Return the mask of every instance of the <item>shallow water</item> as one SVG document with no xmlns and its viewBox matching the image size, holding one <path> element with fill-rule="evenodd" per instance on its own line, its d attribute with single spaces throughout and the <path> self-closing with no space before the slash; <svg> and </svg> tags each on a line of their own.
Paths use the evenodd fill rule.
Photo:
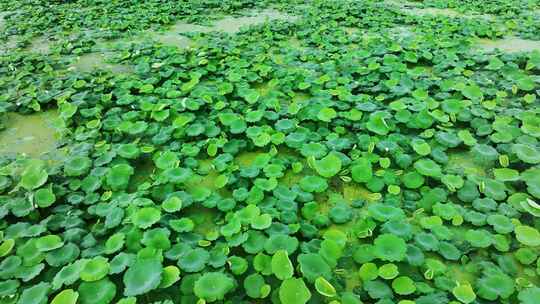
<svg viewBox="0 0 540 304">
<path fill-rule="evenodd" d="M 177 33 L 202 32 L 207 32 L 212 31 L 210 27 L 193 24 L 183 22 L 179 22 L 172 26 L 170 31 Z"/>
<path fill-rule="evenodd" d="M 89 53 L 79 56 L 78 60 L 71 65 L 71 68 L 78 71 L 87 72 L 97 69 L 111 70 L 111 71 L 119 73 L 127 73 L 132 71 L 131 67 L 127 65 L 106 63 L 107 58 L 105 54 L 97 53 Z"/>
<path fill-rule="evenodd" d="M 0 41 L 0 54 L 4 54 L 13 49 L 17 46 L 18 41 L 18 37 L 16 36 L 11 36 L 6 40 L 8 41 Z"/>
<path fill-rule="evenodd" d="M 403 0 L 384 0 L 386 1 L 382 1 L 382 3 L 390 5 L 392 5 L 400 7 L 416 7 L 420 5 L 420 3 L 416 2 L 407 1 Z"/>
<path fill-rule="evenodd" d="M 25 154 L 32 157 L 37 157 L 44 153 L 50 152 L 55 150 L 57 141 L 57 132 L 52 123 L 57 116 L 56 111 L 48 111 L 46 112 L 41 112 L 29 115 L 23 115 L 15 113 L 8 113 L 2 121 L 5 129 L 0 132 L 0 155 L 4 156 L 20 154 Z"/>
<path fill-rule="evenodd" d="M 294 21 L 298 18 L 292 15 L 286 14 L 275 10 L 267 9 L 255 14 L 254 16 L 230 17 L 226 17 L 223 19 L 216 21 L 212 27 L 213 30 L 220 31 L 228 33 L 236 33 L 243 27 L 263 23 L 266 21 L 279 20 L 290 21 Z"/>
<path fill-rule="evenodd" d="M 492 50 L 499 49 L 505 52 L 510 52 L 508 53 L 517 52 L 527 52 L 536 50 L 540 50 L 540 41 L 536 41 L 523 39 L 515 37 L 510 37 L 506 38 L 497 40 L 481 39 L 478 40 L 478 47 L 482 49 L 488 50 Z"/>
<path fill-rule="evenodd" d="M 159 33 L 152 37 L 155 40 L 163 44 L 168 45 L 175 46 L 179 48 L 186 48 L 193 45 L 193 41 L 190 39 L 184 36 L 180 35 L 180 33 L 171 32 L 167 32 L 165 33 L 159 34 Z"/>
<path fill-rule="evenodd" d="M 469 152 L 453 152 L 449 154 L 449 159 L 446 165 L 447 170 L 461 174 L 468 175 L 487 176 L 486 168 L 480 164 L 476 163 L 473 154 Z"/>
<path fill-rule="evenodd" d="M 10 14 L 17 13 L 16 9 L 15 11 L 4 11 L 0 12 L 0 32 L 4 30 L 6 25 L 6 22 L 5 17 Z"/>
<path fill-rule="evenodd" d="M 407 8 L 403 10 L 407 13 L 417 16 L 436 15 L 452 17 L 457 17 L 462 16 L 462 14 L 454 10 L 450 9 L 428 8 Z"/>
<path fill-rule="evenodd" d="M 6 23 L 4 17 L 9 13 L 7 12 L 0 12 L 0 30 L 1 32 L 4 28 L 5 24 Z"/>
<path fill-rule="evenodd" d="M 413 32 L 413 27 L 409 26 L 397 26 L 390 29 L 389 30 L 390 35 L 400 37 L 410 37 L 415 35 L 414 30 Z"/>
<path fill-rule="evenodd" d="M 28 50 L 38 53 L 42 54 L 46 54 L 50 52 L 50 47 L 52 42 L 50 38 L 46 37 L 40 37 L 33 39 L 28 47 Z"/>
<path fill-rule="evenodd" d="M 291 21 L 296 20 L 297 17 L 279 12 L 279 11 L 267 9 L 255 14 L 252 16 L 246 16 L 238 17 L 228 16 L 222 19 L 215 21 L 212 26 L 205 26 L 187 23 L 181 21 L 175 24 L 167 30 L 163 31 L 148 31 L 140 36 L 143 37 L 163 43 L 161 44 L 176 46 L 180 48 L 186 48 L 193 45 L 193 41 L 187 37 L 182 35 L 188 33 L 206 33 L 214 31 L 220 31 L 233 34 L 237 32 L 243 27 L 257 24 L 273 20 L 287 20 Z"/>
</svg>

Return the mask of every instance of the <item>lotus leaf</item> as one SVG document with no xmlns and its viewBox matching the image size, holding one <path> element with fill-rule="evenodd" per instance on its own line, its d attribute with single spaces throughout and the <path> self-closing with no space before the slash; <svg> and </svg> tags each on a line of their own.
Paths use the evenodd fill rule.
<svg viewBox="0 0 540 304">
<path fill-rule="evenodd" d="M 233 256 L 228 259 L 228 262 L 232 273 L 235 275 L 240 275 L 246 272 L 248 268 L 248 263 L 245 259 L 238 256 Z"/>
<path fill-rule="evenodd" d="M 17 304 L 43 304 L 47 303 L 47 295 L 50 289 L 50 284 L 42 282 L 35 285 L 29 288 L 24 289 L 22 293 L 20 298 L 18 299 Z"/>
<path fill-rule="evenodd" d="M 459 284 L 459 285 L 453 288 L 452 290 L 452 294 L 461 302 L 467 304 L 475 301 L 476 297 L 476 295 L 473 290 L 470 284 Z"/>
<path fill-rule="evenodd" d="M 392 129 L 392 128 L 387 121 L 389 117 L 388 113 L 380 111 L 378 111 L 370 114 L 368 123 L 366 125 L 368 129 L 369 130 L 379 135 L 387 135 Z"/>
<path fill-rule="evenodd" d="M 526 288 L 519 292 L 519 293 L 518 297 L 522 304 L 534 304 L 537 300 L 540 295 L 540 288 L 538 287 L 528 287 L 530 288 Z"/>
<path fill-rule="evenodd" d="M 302 189 L 303 190 L 307 192 L 314 192 L 319 193 L 324 191 L 327 189 L 328 185 L 325 179 L 317 176 L 306 176 L 301 179 L 299 184 Z"/>
<path fill-rule="evenodd" d="M 259 274 L 254 273 L 246 277 L 243 285 L 249 297 L 254 298 L 265 298 L 270 291 L 270 285 L 265 284 L 264 277 Z"/>
<path fill-rule="evenodd" d="M 540 163 L 540 150 L 539 150 L 535 147 L 530 146 L 525 144 L 514 144 L 512 149 L 519 159 L 526 163 L 531 164 L 536 164 Z"/>
<path fill-rule="evenodd" d="M 428 159 L 423 159 L 416 161 L 414 164 L 414 168 L 421 174 L 425 176 L 434 177 L 440 177 L 442 173 L 441 168 L 439 165 L 432 160 Z"/>
<path fill-rule="evenodd" d="M 437 0 L 433 1 L 289 1 L 285 0 L 155 1 L 0 1 L 0 108 L 3 132 L 0 138 L 0 303 L 106 304 L 247 302 L 356 304 L 509 303 L 538 303 L 540 191 L 540 77 L 540 52 L 528 50 L 540 36 L 536 1 Z"/>
<path fill-rule="evenodd" d="M 201 248 L 190 250 L 186 253 L 181 256 L 178 262 L 178 264 L 183 271 L 190 272 L 196 272 L 200 271 L 204 268 L 210 257 L 209 253 L 205 250 Z"/>
<path fill-rule="evenodd" d="M 116 191 L 118 190 L 122 190 L 126 189 L 129 183 L 130 178 L 134 173 L 134 169 L 130 165 L 124 164 L 120 164 L 112 167 L 107 174 L 106 179 L 108 186 L 112 189 Z"/>
<path fill-rule="evenodd" d="M 125 241 L 125 234 L 123 233 L 116 233 L 108 238 L 105 244 L 105 251 L 107 254 L 111 254 L 121 250 L 124 245 Z"/>
<path fill-rule="evenodd" d="M 81 280 L 88 282 L 92 282 L 100 280 L 105 277 L 106 277 L 109 272 L 109 264 L 107 259 L 103 257 L 99 256 L 88 261 L 81 270 L 80 273 Z"/>
<path fill-rule="evenodd" d="M 271 265 L 273 274 L 279 279 L 283 281 L 292 277 L 294 273 L 293 265 L 289 259 L 286 250 L 277 250 L 272 257 Z"/>
<path fill-rule="evenodd" d="M 42 252 L 50 251 L 59 248 L 63 246 L 64 244 L 60 236 L 54 235 L 47 235 L 49 236 L 44 236 L 37 239 L 35 245 L 36 249 Z"/>
<path fill-rule="evenodd" d="M 15 244 L 15 240 L 13 239 L 5 239 L 0 246 L 0 257 L 2 257 L 6 256 L 10 253 L 13 248 Z"/>
<path fill-rule="evenodd" d="M 52 299 L 51 304 L 76 304 L 79 296 L 79 293 L 71 289 L 67 289 L 65 290 L 64 290 L 59 293 Z"/>
<path fill-rule="evenodd" d="M 507 275 L 503 273 L 493 270 L 481 277 L 478 282 L 478 288 L 477 292 L 478 296 L 487 300 L 493 301 L 500 297 L 500 298 L 505 299 L 509 297 L 514 291 L 514 283 L 512 279 Z"/>
<path fill-rule="evenodd" d="M 341 170 L 342 164 L 341 158 L 334 154 L 335 153 L 330 153 L 325 157 L 320 160 L 316 160 L 314 164 L 315 169 L 318 174 L 326 178 L 330 178 L 337 174 Z"/>
<path fill-rule="evenodd" d="M 375 255 L 380 259 L 384 261 L 400 261 L 404 259 L 406 254 L 407 249 L 406 244 L 404 240 L 400 238 L 390 234 L 381 234 L 375 239 L 374 244 Z"/>
<path fill-rule="evenodd" d="M 88 282 L 84 282 L 79 285 L 78 291 L 79 295 L 79 299 L 82 304 L 106 304 L 111 303 L 114 298 L 116 294 L 116 285 L 107 278 L 104 278 L 98 281 Z"/>
<path fill-rule="evenodd" d="M 195 282 L 193 290 L 196 296 L 208 302 L 212 302 L 222 300 L 227 293 L 233 289 L 235 285 L 235 281 L 225 274 L 220 272 L 208 272 L 203 275 Z"/>
<path fill-rule="evenodd" d="M 89 157 L 85 156 L 75 156 L 73 157 L 68 159 L 65 164 L 64 167 L 64 171 L 67 176 L 80 176 L 86 173 L 90 168 L 92 164 L 92 161 Z"/>
<path fill-rule="evenodd" d="M 517 240 L 524 245 L 533 247 L 540 246 L 540 232 L 536 229 L 532 227 L 524 225 L 520 225 L 522 226 L 516 226 L 514 230 Z"/>
<path fill-rule="evenodd" d="M 141 259 L 137 259 L 133 265 L 124 273 L 123 280 L 125 287 L 124 292 L 124 296 L 128 297 L 143 294 L 158 287 L 161 281 L 163 271 L 163 267 L 160 261 L 155 258 L 145 258 Z"/>
<path fill-rule="evenodd" d="M 392 281 L 392 287 L 395 292 L 400 295 L 408 295 L 413 293 L 416 291 L 416 287 L 414 281 L 408 277 L 404 276 L 399 276 L 401 277 L 398 277 Z"/>
<path fill-rule="evenodd" d="M 175 283 L 180 280 L 180 271 L 177 266 L 170 265 L 172 266 L 167 266 L 163 268 L 163 271 L 161 281 L 159 287 L 162 288 L 167 288 L 171 286 Z"/>
<path fill-rule="evenodd" d="M 163 210 L 167 212 L 172 213 L 179 211 L 182 207 L 182 202 L 181 198 L 175 196 L 171 196 L 164 201 L 161 206 Z"/>
<path fill-rule="evenodd" d="M 321 255 L 313 253 L 309 253 L 305 254 L 300 254 L 298 257 L 298 262 L 300 266 L 300 270 L 305 278 L 310 282 L 314 282 L 319 277 L 323 277 L 327 279 L 331 279 L 331 269 L 327 262 L 323 259 Z"/>
<path fill-rule="evenodd" d="M 354 181 L 358 183 L 362 183 L 369 182 L 373 176 L 371 163 L 368 159 L 364 158 L 360 158 L 355 161 L 355 163 L 351 168 L 352 177 Z"/>
<path fill-rule="evenodd" d="M 283 281 L 279 289 L 279 298 L 282 304 L 306 304 L 311 297 L 311 293 L 301 278 L 290 278 Z"/>
<path fill-rule="evenodd" d="M 147 207 L 137 210 L 132 216 L 132 221 L 134 225 L 140 228 L 145 229 L 150 227 L 159 221 L 161 217 L 161 213 L 159 209 L 152 207 Z"/>
<path fill-rule="evenodd" d="M 337 293 L 335 289 L 327 280 L 322 277 L 318 277 L 315 281 L 315 287 L 318 293 L 319 293 L 324 296 L 329 297 L 335 297 Z"/>
<path fill-rule="evenodd" d="M 318 112 L 317 117 L 318 119 L 324 122 L 329 122 L 333 119 L 337 117 L 337 113 L 334 109 L 330 108 L 323 108 Z"/>
<path fill-rule="evenodd" d="M 45 184 L 48 178 L 48 173 L 44 168 L 44 164 L 40 161 L 35 160 L 29 163 L 22 173 L 21 180 L 21 186 L 28 190 L 32 190 L 38 188 L 44 184 Z"/>
<path fill-rule="evenodd" d="M 389 280 L 395 278 L 399 273 L 398 269 L 396 265 L 391 263 L 387 263 L 389 264 L 385 264 L 378 268 L 378 276 L 384 279 Z"/>
</svg>

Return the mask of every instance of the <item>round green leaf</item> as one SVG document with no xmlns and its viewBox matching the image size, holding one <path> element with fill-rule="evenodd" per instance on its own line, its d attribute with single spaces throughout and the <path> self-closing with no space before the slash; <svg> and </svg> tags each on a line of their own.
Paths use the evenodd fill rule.
<svg viewBox="0 0 540 304">
<path fill-rule="evenodd" d="M 289 278 L 281 283 L 279 290 L 279 298 L 282 304 L 306 304 L 311 297 L 311 293 L 301 278 Z"/>
<path fill-rule="evenodd" d="M 160 283 L 163 270 L 163 266 L 159 260 L 155 258 L 146 258 L 142 259 L 138 259 L 125 273 L 123 277 L 123 282 L 125 286 L 124 292 L 124 296 L 128 297 L 131 296 L 135 296 L 143 294 L 158 287 Z"/>
</svg>

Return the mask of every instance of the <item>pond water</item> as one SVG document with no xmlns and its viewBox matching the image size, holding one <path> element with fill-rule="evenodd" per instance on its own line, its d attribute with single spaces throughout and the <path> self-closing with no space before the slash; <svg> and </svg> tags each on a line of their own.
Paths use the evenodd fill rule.
<svg viewBox="0 0 540 304">
<path fill-rule="evenodd" d="M 537 50 L 540 50 L 540 41 L 536 41 L 523 39 L 516 37 L 507 37 L 507 38 L 496 40 L 483 39 L 479 39 L 477 46 L 482 49 L 488 50 L 492 50 L 499 49 L 505 52 L 525 52 Z"/>
<path fill-rule="evenodd" d="M 78 58 L 71 66 L 70 68 L 79 71 L 84 72 L 88 72 L 100 68 L 98 69 L 110 70 L 114 72 L 121 73 L 126 73 L 131 72 L 132 68 L 130 66 L 121 64 L 112 64 L 107 62 L 107 55 L 110 53 L 89 53 L 79 56 Z"/>
<path fill-rule="evenodd" d="M 243 27 L 263 23 L 267 21 L 277 20 L 292 21 L 297 20 L 297 17 L 292 15 L 286 14 L 275 10 L 267 9 L 253 15 L 254 16 L 230 17 L 226 17 L 220 20 L 216 21 L 212 27 L 213 30 L 220 31 L 228 33 L 236 33 Z"/>
<path fill-rule="evenodd" d="M 10 156 L 18 154 L 25 154 L 31 157 L 38 157 L 43 154 L 55 150 L 57 142 L 57 132 L 53 125 L 57 115 L 56 111 L 48 111 L 27 115 L 23 115 L 15 113 L 9 113 L 3 118 L 2 122 L 5 127 L 0 133 L 0 155 L 5 156 Z"/>
<path fill-rule="evenodd" d="M 154 35 L 153 39 L 163 44 L 168 45 L 175 46 L 179 48 L 186 48 L 192 45 L 193 45 L 193 41 L 187 37 L 183 36 L 178 32 L 166 32 L 166 33 Z"/>
<path fill-rule="evenodd" d="M 7 12 L 0 12 L 0 31 L 2 31 L 3 30 L 5 25 L 5 21 L 4 17 L 9 13 Z"/>
<path fill-rule="evenodd" d="M 17 36 L 11 36 L 6 40 L 8 41 L 0 41 L 0 54 L 4 54 L 13 49 L 17 46 Z"/>
<path fill-rule="evenodd" d="M 36 53 L 44 54 L 48 54 L 50 51 L 51 46 L 50 48 L 52 42 L 50 38 L 46 37 L 38 37 L 33 39 L 28 47 L 28 51 L 29 50 Z"/>
<path fill-rule="evenodd" d="M 237 33 L 242 27 L 264 23 L 265 21 L 280 20 L 294 21 L 298 17 L 279 12 L 275 10 L 267 9 L 249 16 L 243 16 L 239 17 L 231 16 L 227 16 L 222 19 L 216 21 L 210 26 L 205 26 L 187 23 L 181 21 L 173 25 L 172 27 L 165 31 L 150 31 L 143 34 L 145 36 L 167 45 L 173 45 L 181 48 L 185 48 L 193 45 L 193 41 L 181 34 L 197 32 L 204 33 L 215 31 L 219 31 L 232 34 Z"/>
<path fill-rule="evenodd" d="M 397 26 L 389 29 L 389 33 L 391 36 L 400 37 L 411 37 L 415 35 L 414 31 L 412 26 Z"/>
<path fill-rule="evenodd" d="M 452 17 L 457 17 L 462 16 L 462 14 L 454 10 L 450 9 L 428 8 L 407 8 L 403 10 L 407 13 L 417 16 L 436 15 Z"/>
</svg>

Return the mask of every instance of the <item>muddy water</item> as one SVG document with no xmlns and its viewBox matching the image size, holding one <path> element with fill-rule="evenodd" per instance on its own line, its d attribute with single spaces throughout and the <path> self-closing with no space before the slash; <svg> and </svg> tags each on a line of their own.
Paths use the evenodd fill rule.
<svg viewBox="0 0 540 304">
<path fill-rule="evenodd" d="M 0 155 L 4 156 L 21 154 L 25 154 L 31 157 L 38 157 L 42 154 L 55 150 L 58 136 L 56 130 L 53 125 L 54 121 L 57 117 L 56 111 L 47 111 L 28 115 L 24 115 L 13 113 L 8 113 L 2 121 L 5 129 L 0 132 Z"/>
<path fill-rule="evenodd" d="M 450 9 L 428 8 L 408 8 L 403 10 L 405 11 L 405 12 L 416 16 L 437 15 L 451 17 L 457 17 L 462 16 L 462 14 L 454 10 Z"/>
<path fill-rule="evenodd" d="M 107 62 L 107 53 L 89 53 L 78 57 L 78 59 L 72 64 L 70 68 L 79 71 L 83 72 L 87 72 L 91 71 L 95 69 L 99 69 L 110 70 L 117 73 L 127 73 L 132 71 L 131 67 L 127 65 L 117 64 L 112 64 Z"/>
<path fill-rule="evenodd" d="M 182 36 L 182 34 L 196 32 L 205 33 L 215 31 L 220 31 L 232 34 L 236 33 L 243 27 L 264 23 L 265 21 L 280 20 L 295 21 L 297 17 L 279 12 L 279 11 L 268 9 L 255 14 L 252 16 L 245 16 L 237 17 L 229 16 L 214 22 L 212 26 L 204 26 L 182 22 L 177 23 L 168 30 L 163 32 L 152 32 L 146 33 L 154 39 L 164 44 L 185 47 L 192 45 L 192 41 L 187 38 Z"/>
<path fill-rule="evenodd" d="M 3 31 L 5 26 L 5 18 L 4 20 L 5 16 L 9 13 L 7 12 L 0 12 L 0 31 Z"/>
<path fill-rule="evenodd" d="M 411 37 L 415 35 L 413 27 L 409 26 L 397 26 L 390 29 L 389 28 L 389 33 L 391 36 L 400 37 Z"/>
<path fill-rule="evenodd" d="M 227 17 L 223 19 L 216 21 L 212 27 L 213 30 L 220 31 L 228 33 L 236 33 L 243 27 L 263 23 L 266 21 L 279 20 L 290 21 L 294 21 L 298 18 L 295 16 L 282 13 L 275 10 L 268 9 L 260 12 L 253 16 L 231 17 Z"/>
<path fill-rule="evenodd" d="M 32 40 L 28 48 L 27 48 L 29 51 L 38 53 L 42 54 L 46 54 L 50 53 L 51 46 L 52 42 L 50 38 L 46 37 L 39 37 Z"/>
<path fill-rule="evenodd" d="M 153 37 L 153 39 L 165 45 L 169 45 L 178 47 L 179 48 L 185 48 L 189 47 L 193 45 L 193 41 L 190 39 L 184 36 L 180 35 L 180 33 L 168 32 L 163 34 L 159 34 Z"/>
<path fill-rule="evenodd" d="M 536 50 L 540 50 L 540 41 L 536 41 L 523 39 L 515 37 L 510 37 L 506 38 L 497 40 L 479 39 L 478 43 L 478 47 L 482 49 L 488 50 L 492 50 L 499 49 L 505 52 L 527 52 Z"/>
<path fill-rule="evenodd" d="M 11 36 L 6 40 L 8 41 L 1 41 L 0 39 L 0 54 L 4 54 L 15 48 L 17 46 L 18 40 L 16 36 Z"/>
</svg>

